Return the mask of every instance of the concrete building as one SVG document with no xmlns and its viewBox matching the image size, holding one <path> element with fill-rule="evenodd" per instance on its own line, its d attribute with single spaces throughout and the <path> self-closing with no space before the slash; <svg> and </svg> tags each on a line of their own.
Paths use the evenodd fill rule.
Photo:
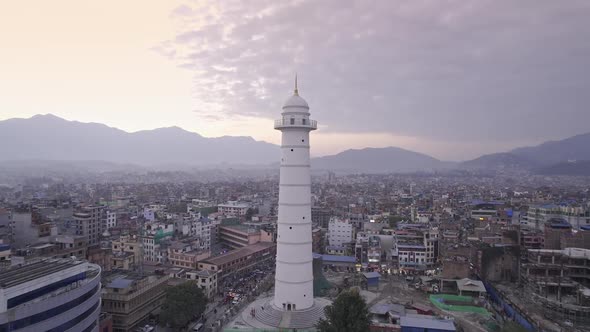
<svg viewBox="0 0 590 332">
<path fill-rule="evenodd" d="M 99 316 L 101 305 L 101 270 L 99 266 L 85 262 L 69 259 L 62 260 L 44 260 L 18 267 L 13 267 L 0 273 L 0 331 L 98 331 Z"/>
<path fill-rule="evenodd" d="M 525 220 L 522 225 L 526 227 L 543 230 L 549 221 L 556 218 L 561 219 L 572 226 L 574 229 L 578 229 L 583 226 L 590 225 L 590 206 L 576 206 L 564 204 L 565 205 L 551 204 L 541 204 L 539 205 L 534 205 L 530 206 L 527 212 Z"/>
<path fill-rule="evenodd" d="M 158 314 L 164 300 L 166 288 L 170 275 L 157 275 L 141 276 L 133 274 L 122 275 L 117 274 L 105 279 L 102 294 L 102 310 L 112 315 L 113 319 L 113 332 L 131 332 L 151 314 Z"/>
<path fill-rule="evenodd" d="M 531 299 L 543 306 L 543 316 L 555 319 L 566 319 L 578 323 L 590 323 L 590 303 L 587 298 L 590 293 L 590 249 L 566 248 L 562 250 L 538 249 L 527 251 L 527 263 L 522 264 L 522 272 L 524 284 L 531 295 Z"/>
<path fill-rule="evenodd" d="M 272 233 L 268 232 L 263 229 L 259 229 L 246 225 L 236 224 L 234 225 L 221 225 L 218 227 L 219 231 L 219 241 L 232 248 L 238 248 L 243 247 L 260 242 L 272 242 Z"/>
<path fill-rule="evenodd" d="M 222 255 L 209 258 L 202 261 L 198 262 L 198 269 L 212 271 L 218 273 L 218 280 L 222 280 L 228 276 L 230 276 L 245 270 L 252 269 L 256 266 L 267 262 L 271 262 L 276 251 L 276 247 L 274 243 L 266 243 L 262 242 L 234 250 Z"/>
<path fill-rule="evenodd" d="M 88 206 L 82 208 L 73 214 L 76 235 L 82 235 L 87 237 L 88 246 L 95 246 L 100 244 L 100 237 L 103 231 L 103 214 L 104 206 Z"/>
<path fill-rule="evenodd" d="M 331 218 L 331 215 L 330 210 L 318 207 L 312 207 L 312 222 L 322 228 L 328 228 L 328 225 Z"/>
<path fill-rule="evenodd" d="M 201 250 L 199 245 L 194 246 L 195 241 L 192 242 L 188 241 L 183 242 L 179 241 L 174 241 L 168 248 L 168 260 L 173 266 L 179 267 L 197 269 L 197 262 L 201 261 L 210 257 L 211 253 L 207 250 Z"/>
<path fill-rule="evenodd" d="M 141 249 L 141 243 L 139 239 L 134 236 L 123 235 L 118 238 L 112 241 L 111 245 L 112 253 L 112 268 L 116 269 L 131 270 L 135 268 L 140 261 Z"/>
<path fill-rule="evenodd" d="M 11 211 L 10 218 L 11 237 L 12 237 L 11 245 L 15 248 L 21 248 L 33 244 L 45 241 L 47 241 L 52 234 L 52 228 L 53 230 L 53 235 L 57 235 L 57 229 L 53 228 L 51 223 L 37 223 L 33 222 L 31 210 L 27 208 L 17 209 Z"/>
<path fill-rule="evenodd" d="M 335 218 L 332 218 L 329 223 L 328 228 L 328 240 L 329 246 L 338 247 L 342 247 L 346 244 L 353 242 L 354 237 L 352 224 L 348 221 Z"/>
<path fill-rule="evenodd" d="M 0 244 L 0 270 L 7 268 L 11 265 L 11 255 L 12 253 L 10 245 L 6 244 Z"/>
<path fill-rule="evenodd" d="M 313 264 L 311 226 L 312 222 L 311 215 L 310 139 L 310 132 L 318 128 L 316 121 L 310 119 L 309 107 L 306 101 L 298 95 L 297 84 L 293 95 L 284 104 L 281 118 L 275 122 L 275 129 L 280 130 L 282 134 L 279 190 L 278 229 L 274 305 L 287 311 L 308 309 L 314 305 L 313 292 L 313 277 L 312 268 Z"/>
<path fill-rule="evenodd" d="M 439 247 L 438 240 L 439 234 L 437 228 L 422 225 L 404 224 L 396 232 L 394 239 L 393 256 L 397 257 L 400 270 L 411 271 L 422 271 L 433 267 L 438 260 L 439 254 Z"/>
<path fill-rule="evenodd" d="M 210 299 L 214 299 L 214 298 L 217 293 L 217 284 L 218 286 L 217 277 L 218 272 L 209 270 L 199 270 L 195 271 L 190 271 L 186 272 L 186 278 L 190 280 L 195 280 L 200 288 L 202 289 L 204 294 Z"/>
<path fill-rule="evenodd" d="M 161 246 L 162 241 L 172 238 L 175 233 L 174 228 L 174 224 L 170 223 L 154 222 L 143 224 L 143 234 L 142 238 L 143 246 L 143 260 L 149 262 L 154 262 L 165 263 L 165 257 L 162 253 L 166 251 Z"/>
<path fill-rule="evenodd" d="M 249 208 L 250 209 L 251 208 L 249 204 L 245 203 L 241 203 L 236 201 L 230 201 L 226 203 L 218 205 L 218 212 L 229 216 L 245 216 Z"/>
<path fill-rule="evenodd" d="M 105 219 L 104 223 L 103 230 L 108 230 L 114 227 L 116 227 L 117 223 L 117 215 L 116 211 L 108 210 L 105 213 Z"/>
<path fill-rule="evenodd" d="M 0 208 L 0 240 L 2 243 L 6 243 L 10 242 L 10 238 L 12 237 L 10 217 L 10 213 L 7 209 Z"/>
</svg>

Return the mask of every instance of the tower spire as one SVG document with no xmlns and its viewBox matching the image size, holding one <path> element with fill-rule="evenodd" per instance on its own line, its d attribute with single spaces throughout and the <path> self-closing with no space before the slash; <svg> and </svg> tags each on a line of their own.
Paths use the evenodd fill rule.
<svg viewBox="0 0 590 332">
<path fill-rule="evenodd" d="M 297 74 L 296 72 L 295 79 L 295 83 L 294 94 L 297 95 L 298 95 L 298 89 L 297 78 Z"/>
</svg>

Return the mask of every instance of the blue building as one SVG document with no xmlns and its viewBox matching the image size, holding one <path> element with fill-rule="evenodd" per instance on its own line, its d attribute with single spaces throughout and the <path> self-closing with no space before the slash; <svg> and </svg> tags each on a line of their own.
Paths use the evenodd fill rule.
<svg viewBox="0 0 590 332">
<path fill-rule="evenodd" d="M 378 272 L 364 272 L 363 275 L 365 279 L 367 284 L 367 288 L 376 287 L 380 286 L 379 285 L 379 281 L 381 276 Z"/>
</svg>

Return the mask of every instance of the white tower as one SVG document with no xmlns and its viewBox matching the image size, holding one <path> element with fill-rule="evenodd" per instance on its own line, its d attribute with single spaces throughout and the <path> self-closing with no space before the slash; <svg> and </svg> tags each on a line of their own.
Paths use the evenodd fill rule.
<svg viewBox="0 0 590 332">
<path fill-rule="evenodd" d="M 287 311 L 308 309 L 314 305 L 313 288 L 313 270 L 311 215 L 310 145 L 309 138 L 310 131 L 317 129 L 316 121 L 310 119 L 309 107 L 306 101 L 298 95 L 297 82 L 296 76 L 294 94 L 285 103 L 283 107 L 282 118 L 275 121 L 275 129 L 280 130 L 282 135 L 279 194 L 277 250 L 276 263 L 274 306 Z"/>
</svg>

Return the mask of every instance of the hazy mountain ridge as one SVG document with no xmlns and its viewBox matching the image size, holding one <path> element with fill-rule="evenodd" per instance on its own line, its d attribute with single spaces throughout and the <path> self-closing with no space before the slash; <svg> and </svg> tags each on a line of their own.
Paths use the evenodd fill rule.
<svg viewBox="0 0 590 332">
<path fill-rule="evenodd" d="M 536 146 L 516 148 L 508 152 L 484 155 L 478 158 L 460 163 L 460 167 L 466 169 L 510 170 L 531 171 L 538 172 L 545 168 L 549 169 L 551 166 L 573 160 L 590 160 L 590 133 L 585 133 L 561 140 L 555 141 L 549 141 Z"/>
<path fill-rule="evenodd" d="M 177 127 L 161 128 L 130 133 L 100 124 L 68 121 L 52 115 L 38 115 L 28 119 L 12 119 L 0 122 L 0 160 L 74 160 L 78 161 L 95 160 L 110 162 L 134 164 L 144 166 L 153 166 L 169 164 L 202 165 L 212 165 L 221 163 L 244 164 L 260 164 L 269 163 L 279 158 L 278 146 L 269 143 L 256 141 L 249 137 L 234 137 L 206 138 L 198 134 L 187 131 Z"/>
<path fill-rule="evenodd" d="M 590 160 L 590 133 L 586 133 L 567 138 L 562 140 L 554 141 L 549 141 L 533 147 L 523 147 L 512 150 L 512 153 L 529 159 L 541 165 L 548 165 L 563 162 L 570 160 Z"/>
<path fill-rule="evenodd" d="M 407 150 L 395 147 L 389 147 L 385 148 L 371 148 L 347 150 L 335 155 L 321 157 L 312 159 L 312 168 L 317 169 L 321 169 L 343 171 L 353 171 L 383 173 L 388 172 L 402 172 L 429 171 L 448 169 L 452 167 L 453 163 L 441 161 L 428 155 Z"/>
<path fill-rule="evenodd" d="M 558 175 L 581 176 L 590 176 L 590 160 L 579 160 L 577 161 L 563 162 L 544 167 L 537 169 L 535 169 L 535 173 L 545 175 Z"/>
<path fill-rule="evenodd" d="M 508 152 L 498 153 L 485 155 L 471 160 L 460 163 L 458 167 L 462 169 L 484 169 L 507 170 L 529 170 L 539 165 L 527 158 Z"/>
<path fill-rule="evenodd" d="M 273 144 L 257 141 L 250 137 L 228 136 L 208 138 L 178 127 L 161 128 L 130 133 L 98 123 L 86 123 L 65 120 L 49 114 L 35 116 L 28 119 L 11 119 L 0 122 L 0 161 L 9 166 L 8 161 L 19 162 L 23 165 L 40 169 L 44 167 L 57 168 L 61 163 L 76 162 L 76 169 L 87 167 L 89 171 L 131 170 L 135 171 L 158 170 L 201 170 L 206 168 L 241 169 L 277 169 L 280 156 L 279 146 Z M 508 152 L 490 154 L 459 163 L 442 161 L 427 155 L 395 147 L 354 149 L 344 151 L 335 155 L 313 158 L 311 162 L 313 170 L 330 170 L 346 172 L 382 173 L 391 172 L 439 171 L 452 169 L 487 170 L 495 171 L 502 170 L 530 171 L 551 174 L 550 166 L 573 160 L 590 160 L 590 132 L 562 140 L 548 142 L 532 147 L 518 148 Z M 565 172 L 585 164 L 558 166 Z"/>
</svg>

